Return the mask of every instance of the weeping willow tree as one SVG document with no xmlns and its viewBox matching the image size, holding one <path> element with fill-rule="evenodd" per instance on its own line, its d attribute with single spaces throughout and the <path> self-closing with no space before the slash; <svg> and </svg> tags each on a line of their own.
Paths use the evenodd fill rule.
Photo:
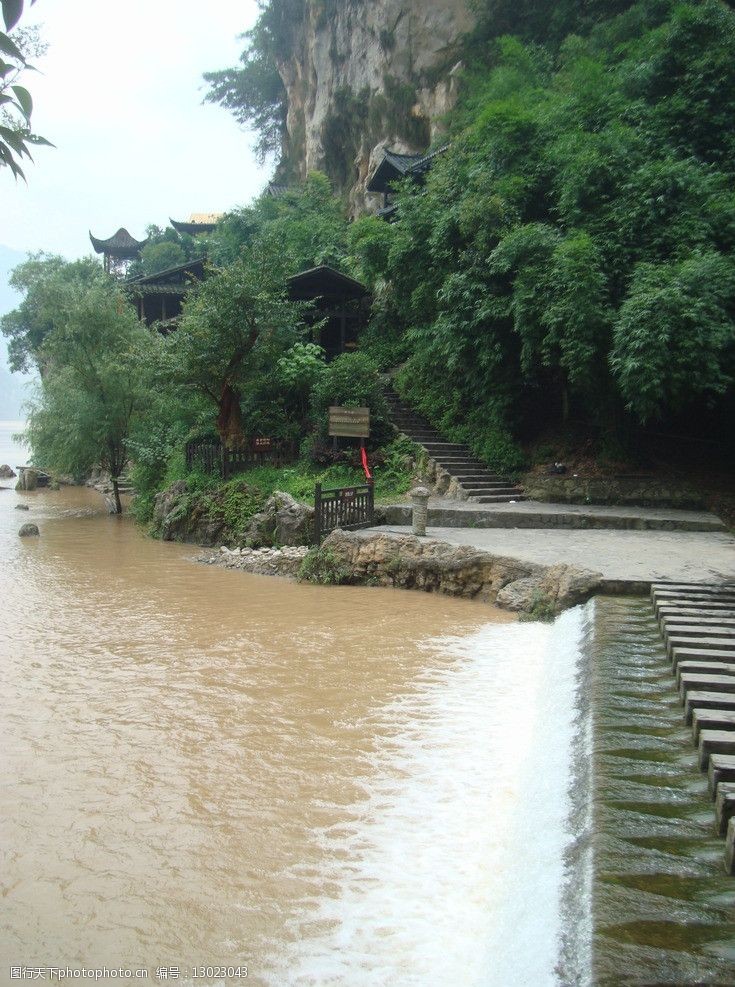
<svg viewBox="0 0 735 987">
<path fill-rule="evenodd" d="M 46 372 L 29 410 L 26 436 L 38 464 L 78 476 L 98 466 L 110 472 L 116 512 L 122 511 L 118 480 L 128 460 L 127 442 L 135 423 L 148 408 L 151 392 L 147 377 L 157 340 L 139 323 L 131 306 L 124 302 L 111 284 L 98 284 L 91 287 L 69 286 L 59 296 L 54 328 L 45 337 L 41 349 Z"/>
</svg>

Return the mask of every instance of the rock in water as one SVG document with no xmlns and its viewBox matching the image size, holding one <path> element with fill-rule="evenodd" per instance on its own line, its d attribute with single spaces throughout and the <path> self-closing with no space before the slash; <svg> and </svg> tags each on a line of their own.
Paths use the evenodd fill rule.
<svg viewBox="0 0 735 987">
<path fill-rule="evenodd" d="M 5 464 L 0 465 L 0 479 L 8 479 L 15 478 L 16 474 L 9 465 Z"/>
<path fill-rule="evenodd" d="M 18 533 L 20 537 L 37 536 L 41 534 L 37 525 L 33 523 L 26 523 L 21 526 Z"/>
<path fill-rule="evenodd" d="M 16 504 L 14 509 L 19 510 L 28 511 L 29 509 L 28 505 L 22 504 Z"/>
<path fill-rule="evenodd" d="M 36 490 L 38 483 L 38 473 L 36 470 L 28 468 L 21 469 L 19 478 L 15 488 L 18 491 L 31 491 Z"/>
</svg>

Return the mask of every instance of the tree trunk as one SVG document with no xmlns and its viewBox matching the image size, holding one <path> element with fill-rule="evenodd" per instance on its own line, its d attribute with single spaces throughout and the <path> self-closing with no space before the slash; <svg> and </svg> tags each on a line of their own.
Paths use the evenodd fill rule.
<svg viewBox="0 0 735 987">
<path fill-rule="evenodd" d="M 112 477 L 111 482 L 112 482 L 114 502 L 117 515 L 118 514 L 122 514 L 122 507 L 120 498 L 118 477 Z"/>
<path fill-rule="evenodd" d="M 226 448 L 230 448 L 242 441 L 243 435 L 239 395 L 230 384 L 226 383 L 223 387 L 220 398 L 217 425 L 222 444 Z"/>
</svg>

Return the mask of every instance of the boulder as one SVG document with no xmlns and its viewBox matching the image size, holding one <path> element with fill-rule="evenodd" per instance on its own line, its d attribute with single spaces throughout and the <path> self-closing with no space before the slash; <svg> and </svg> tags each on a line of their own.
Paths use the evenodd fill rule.
<svg viewBox="0 0 735 987">
<path fill-rule="evenodd" d="M 16 504 L 15 507 L 16 510 L 28 511 L 29 509 L 28 505 L 22 504 Z"/>
<path fill-rule="evenodd" d="M 36 490 L 38 483 L 38 471 L 31 468 L 22 468 L 15 487 L 16 491 L 31 491 Z"/>
<path fill-rule="evenodd" d="M 11 479 L 16 477 L 16 474 L 9 465 L 5 464 L 0 465 L 0 479 Z"/>
<path fill-rule="evenodd" d="M 24 537 L 37 536 L 41 534 L 37 525 L 33 523 L 26 523 L 21 526 L 18 533 L 20 537 Z"/>
<path fill-rule="evenodd" d="M 246 533 L 246 541 L 249 546 L 254 547 L 271 545 L 286 546 L 303 546 L 311 543 L 313 534 L 314 516 L 314 508 L 295 500 L 292 496 L 286 493 L 275 491 L 267 500 L 262 510 L 253 517 Z"/>
</svg>

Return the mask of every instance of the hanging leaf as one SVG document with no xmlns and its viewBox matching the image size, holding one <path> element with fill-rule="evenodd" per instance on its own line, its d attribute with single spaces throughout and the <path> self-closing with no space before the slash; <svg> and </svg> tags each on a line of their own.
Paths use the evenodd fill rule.
<svg viewBox="0 0 735 987">
<path fill-rule="evenodd" d="M 25 58 L 20 50 L 10 38 L 5 34 L 0 31 L 0 51 L 9 56 L 25 64 Z"/>
<path fill-rule="evenodd" d="M 7 30 L 9 31 L 16 25 L 20 18 L 23 10 L 23 0 L 2 0 L 2 9 L 4 22 Z"/>
<path fill-rule="evenodd" d="M 30 119 L 33 107 L 32 97 L 25 87 L 18 85 L 13 85 L 11 88 L 23 113 L 27 120 Z"/>
</svg>

